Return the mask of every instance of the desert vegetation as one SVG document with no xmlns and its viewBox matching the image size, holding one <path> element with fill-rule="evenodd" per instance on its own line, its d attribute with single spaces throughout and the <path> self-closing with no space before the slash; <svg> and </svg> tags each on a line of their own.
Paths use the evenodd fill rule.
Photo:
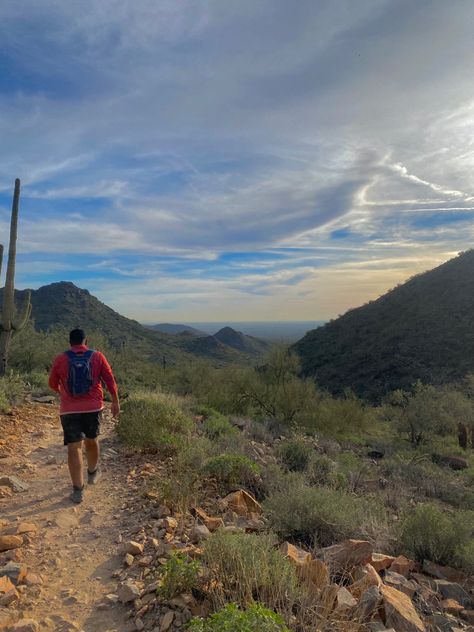
<svg viewBox="0 0 474 632">
<path fill-rule="evenodd" d="M 353 537 L 370 543 L 375 549 L 391 555 L 405 554 L 416 562 L 428 561 L 454 567 L 467 574 L 474 571 L 473 527 L 474 523 L 474 449 L 458 445 L 459 422 L 472 430 L 474 415 L 473 376 L 453 385 L 437 388 L 417 382 L 408 391 L 394 391 L 378 405 L 368 404 L 349 391 L 337 398 L 318 388 L 314 382 L 300 377 L 298 358 L 282 345 L 273 348 L 263 362 L 255 366 L 217 367 L 208 362 L 164 368 L 141 358 L 131 350 L 116 350 L 101 334 L 90 332 L 91 345 L 101 348 L 109 355 L 120 384 L 124 410 L 116 429 L 128 451 L 141 453 L 163 465 L 159 476 L 147 478 L 143 493 L 179 516 L 183 526 L 198 506 L 219 515 L 219 501 L 236 490 L 245 490 L 261 505 L 249 524 L 238 517 L 245 528 L 219 529 L 204 542 L 199 561 L 180 553 L 171 557 L 161 569 L 158 599 L 169 600 L 186 591 L 204 595 L 212 606 L 207 619 L 194 618 L 189 629 L 205 632 L 224 629 L 243 630 L 315 630 L 314 623 L 336 625 L 328 593 L 311 593 L 278 547 L 285 541 L 314 553 Z M 60 329 L 41 334 L 28 325 L 12 342 L 10 371 L 0 382 L 0 403 L 5 410 L 19 402 L 26 390 L 36 395 L 46 394 L 47 367 L 52 356 L 63 349 L 66 331 Z M 358 630 L 358 622 L 337 612 L 337 629 Z"/>
</svg>

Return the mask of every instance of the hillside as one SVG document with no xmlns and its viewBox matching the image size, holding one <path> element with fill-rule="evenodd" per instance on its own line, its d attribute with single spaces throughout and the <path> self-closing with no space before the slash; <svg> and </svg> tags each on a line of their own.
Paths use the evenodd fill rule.
<svg viewBox="0 0 474 632">
<path fill-rule="evenodd" d="M 190 337 L 184 342 L 183 347 L 188 352 L 193 354 L 207 357 L 211 359 L 220 361 L 233 359 L 234 363 L 242 363 L 243 358 L 249 360 L 253 358 L 260 357 L 268 351 L 270 345 L 264 341 L 248 336 L 236 331 L 230 327 L 224 327 L 215 334 L 211 336 L 198 337 L 194 336 Z"/>
<path fill-rule="evenodd" d="M 68 330 L 78 326 L 89 332 L 97 331 L 102 333 L 113 347 L 119 348 L 125 344 L 131 346 L 146 358 L 159 362 L 165 356 L 168 363 L 175 364 L 193 356 L 210 360 L 219 364 L 235 363 L 240 364 L 246 363 L 250 357 L 258 355 L 256 350 L 261 347 L 261 354 L 266 350 L 266 343 L 261 343 L 260 347 L 249 337 L 243 336 L 251 341 L 240 350 L 211 336 L 175 335 L 154 330 L 119 314 L 95 297 L 87 290 L 79 288 L 70 282 L 56 282 L 31 291 L 32 315 L 36 329 L 44 331 L 56 327 L 63 327 Z M 16 292 L 16 305 L 22 302 L 26 290 Z"/>
<path fill-rule="evenodd" d="M 378 299 L 353 310 L 317 329 L 307 333 L 294 347 L 301 358 L 304 375 L 314 377 L 320 386 L 334 393 L 341 393 L 347 386 L 361 396 L 375 400 L 394 389 L 407 389 L 418 379 L 426 383 L 441 384 L 461 379 L 465 374 L 474 370 L 474 250 L 471 250 L 428 272 L 415 276 Z"/>
<path fill-rule="evenodd" d="M 185 335 L 202 336 L 206 336 L 206 333 L 195 328 L 190 326 L 179 324 L 163 323 L 148 326 L 150 329 L 164 333 L 175 335 Z"/>
</svg>

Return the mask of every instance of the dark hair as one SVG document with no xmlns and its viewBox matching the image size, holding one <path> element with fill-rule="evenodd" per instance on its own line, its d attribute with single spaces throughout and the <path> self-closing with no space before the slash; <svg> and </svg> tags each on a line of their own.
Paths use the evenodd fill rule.
<svg viewBox="0 0 474 632">
<path fill-rule="evenodd" d="M 70 332 L 69 336 L 69 340 L 71 345 L 79 345 L 83 343 L 85 341 L 86 337 L 84 330 L 80 329 L 75 329 Z"/>
</svg>

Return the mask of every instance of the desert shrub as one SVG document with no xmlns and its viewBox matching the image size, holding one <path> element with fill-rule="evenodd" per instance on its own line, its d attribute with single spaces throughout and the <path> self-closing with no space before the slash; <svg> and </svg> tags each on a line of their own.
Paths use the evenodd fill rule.
<svg viewBox="0 0 474 632">
<path fill-rule="evenodd" d="M 259 604 L 253 604 L 244 610 L 240 610 L 235 604 L 229 604 L 218 612 L 212 615 L 205 620 L 197 619 L 193 619 L 190 623 L 188 629 L 194 632 L 222 632 L 227 630 L 230 632 L 253 632 L 257 630 L 260 632 L 290 632 L 281 616 Z"/>
<path fill-rule="evenodd" d="M 172 460 L 166 477 L 160 477 L 156 480 L 150 481 L 150 485 L 159 495 L 161 501 L 184 512 L 193 504 L 199 503 L 202 486 L 202 469 L 213 450 L 212 443 L 205 437 L 194 437 L 183 445 Z"/>
<path fill-rule="evenodd" d="M 360 535 L 364 530 L 364 526 L 373 520 L 382 520 L 381 510 L 372 506 L 366 501 L 342 491 L 322 487 L 318 488 L 305 485 L 300 478 L 293 478 L 288 481 L 287 487 L 270 494 L 263 503 L 264 510 L 272 527 L 282 538 L 295 540 L 311 545 L 326 546 L 343 539 Z"/>
<path fill-rule="evenodd" d="M 233 454 L 222 454 L 208 460 L 202 470 L 205 475 L 210 476 L 216 479 L 221 487 L 226 491 L 228 491 L 238 486 L 243 486 L 249 488 L 254 488 L 260 473 L 260 467 L 254 462 L 245 456 Z"/>
<path fill-rule="evenodd" d="M 295 437 L 295 438 L 283 440 L 277 447 L 277 453 L 279 457 L 288 470 L 293 471 L 303 471 L 307 468 L 314 450 L 312 446 L 302 437 Z"/>
<path fill-rule="evenodd" d="M 417 382 L 412 392 L 395 391 L 389 398 L 390 406 L 385 408 L 385 413 L 390 421 L 394 422 L 400 433 L 407 435 L 412 445 L 416 446 L 426 442 L 435 436 L 445 436 L 454 432 L 457 422 L 473 417 L 473 406 L 471 401 L 462 393 L 445 388 L 438 388 Z"/>
<path fill-rule="evenodd" d="M 252 440 L 271 445 L 274 439 L 274 436 L 270 429 L 268 424 L 262 421 L 253 420 L 249 420 L 246 424 L 246 435 Z"/>
<path fill-rule="evenodd" d="M 11 373 L 10 375 L 0 378 L 0 412 L 9 412 L 12 405 L 18 404 L 22 401 L 24 393 L 24 388 L 25 386 L 23 381 L 17 374 Z"/>
<path fill-rule="evenodd" d="M 182 593 L 189 592 L 198 586 L 200 569 L 201 567 L 198 561 L 189 559 L 186 555 L 178 553 L 174 553 L 161 568 L 161 580 L 160 585 L 157 590 L 157 595 L 164 600 L 168 600 Z"/>
<path fill-rule="evenodd" d="M 212 589 L 211 594 L 214 603 L 219 607 L 229 602 L 234 602 L 243 608 L 255 600 L 280 613 L 289 612 L 302 596 L 302 590 L 298 584 L 295 567 L 275 547 L 277 540 L 272 534 L 262 534 L 228 533 L 220 530 L 205 542 L 203 559 L 216 582 L 211 582 Z"/>
<path fill-rule="evenodd" d="M 318 399 L 317 409 L 316 414 L 313 418 L 312 427 L 317 430 L 322 430 L 329 435 L 334 436 L 362 431 L 366 429 L 371 419 L 371 409 L 366 405 L 353 393 L 349 391 L 342 397 L 337 399 L 328 394 L 322 394 Z"/>
<path fill-rule="evenodd" d="M 48 372 L 37 369 L 27 373 L 22 374 L 22 378 L 25 383 L 30 386 L 32 394 L 37 395 L 47 394 L 51 392 L 48 385 Z"/>
<path fill-rule="evenodd" d="M 421 561 L 427 559 L 440 564 L 455 564 L 459 562 L 461 551 L 470 543 L 472 536 L 472 513 L 464 512 L 458 512 L 452 516 L 430 503 L 422 504 L 411 510 L 403 522 L 401 527 L 400 540 L 407 553 L 411 555 L 417 560 Z"/>
<path fill-rule="evenodd" d="M 314 454 L 310 460 L 307 470 L 308 482 L 313 485 L 338 486 L 342 481 L 342 473 L 338 476 L 337 468 L 337 464 L 325 455 Z"/>
<path fill-rule="evenodd" d="M 183 440 L 190 432 L 193 426 L 192 420 L 184 414 L 176 397 L 164 394 L 141 391 L 133 394 L 124 401 L 120 418 L 117 428 L 117 432 L 124 442 L 131 447 L 141 449 L 155 450 L 164 456 L 175 454 L 183 444 Z"/>
<path fill-rule="evenodd" d="M 238 430 L 233 426 L 231 424 L 226 417 L 216 412 L 215 412 L 205 420 L 203 424 L 203 430 L 205 434 L 209 439 L 214 440 L 224 436 L 233 436 L 237 434 Z"/>
</svg>

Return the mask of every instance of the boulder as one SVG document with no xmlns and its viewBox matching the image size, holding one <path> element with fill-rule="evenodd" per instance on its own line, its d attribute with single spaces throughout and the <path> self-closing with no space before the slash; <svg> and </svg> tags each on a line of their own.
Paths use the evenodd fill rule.
<svg viewBox="0 0 474 632">
<path fill-rule="evenodd" d="M 324 561 L 335 571 L 346 571 L 357 565 L 370 563 L 373 553 L 373 548 L 371 543 L 367 541 L 350 539 L 338 544 L 322 549 L 322 556 Z"/>
<path fill-rule="evenodd" d="M 297 572 L 299 580 L 320 592 L 322 590 L 329 585 L 329 570 L 325 563 L 317 559 L 310 559 L 302 564 L 299 564 L 297 568 Z"/>
<path fill-rule="evenodd" d="M 379 587 L 373 585 L 362 594 L 354 616 L 355 619 L 363 621 L 370 619 L 378 608 L 382 598 Z"/>
<path fill-rule="evenodd" d="M 0 568 L 0 578 L 7 577 L 11 580 L 14 585 L 20 584 L 25 581 L 27 574 L 27 570 L 25 566 L 15 562 L 11 561 L 7 563 L 7 564 Z"/>
<path fill-rule="evenodd" d="M 395 559 L 395 557 L 383 554 L 377 553 L 373 553 L 372 557 L 371 564 L 377 572 L 379 572 L 388 568 L 389 568 Z"/>
<path fill-rule="evenodd" d="M 190 536 L 190 540 L 194 543 L 198 543 L 204 540 L 209 538 L 211 534 L 210 530 L 208 529 L 206 525 L 195 525 L 192 530 Z"/>
<path fill-rule="evenodd" d="M 380 587 L 382 583 L 380 576 L 370 563 L 356 568 L 352 574 L 354 581 L 349 587 L 350 593 L 356 597 L 360 597 L 366 590 L 372 586 Z"/>
<path fill-rule="evenodd" d="M 463 606 L 453 599 L 445 599 L 439 604 L 441 609 L 445 612 L 452 615 L 457 616 L 463 611 Z"/>
<path fill-rule="evenodd" d="M 387 627 L 391 627 L 404 632 L 425 632 L 426 628 L 415 609 L 411 600 L 407 595 L 389 586 L 381 586 L 382 601 L 385 612 L 385 620 Z"/>
<path fill-rule="evenodd" d="M 410 580 L 400 574 L 390 570 L 385 572 L 384 579 L 385 584 L 394 588 L 404 593 L 411 599 L 419 587 L 413 580 Z"/>
<path fill-rule="evenodd" d="M 463 582 L 467 577 L 460 571 L 451 567 L 447 566 L 442 566 L 435 563 L 429 560 L 424 560 L 422 567 L 423 572 L 436 578 L 453 582 Z"/>
<path fill-rule="evenodd" d="M 356 607 L 358 603 L 351 593 L 344 587 L 340 587 L 337 593 L 335 611 L 339 613 L 345 612 L 346 613 Z"/>
<path fill-rule="evenodd" d="M 24 492 L 29 490 L 29 485 L 24 482 L 16 476 L 13 475 L 9 476 L 0 476 L 0 486 L 5 486 L 10 488 L 13 492 L 18 493 Z"/>
<path fill-rule="evenodd" d="M 21 547 L 23 543 L 23 539 L 21 536 L 13 535 L 0 535 L 0 552 L 11 550 Z"/>
<path fill-rule="evenodd" d="M 17 527 L 16 530 L 16 534 L 20 535 L 23 534 L 28 534 L 35 533 L 38 531 L 38 527 L 36 524 L 32 523 L 25 522 L 21 522 Z"/>
<path fill-rule="evenodd" d="M 131 580 L 127 580 L 119 585 L 117 593 L 119 601 L 123 603 L 131 602 L 140 597 L 140 591 L 137 585 Z"/>
<path fill-rule="evenodd" d="M 222 498 L 221 504 L 224 509 L 230 509 L 239 515 L 247 516 L 249 512 L 254 512 L 260 514 L 262 513 L 262 509 L 258 502 L 249 494 L 244 490 L 239 490 L 230 494 L 223 499 Z"/>
<path fill-rule="evenodd" d="M 311 561 L 311 554 L 303 549 L 292 544 L 288 542 L 284 542 L 280 547 L 280 550 L 284 556 L 288 558 L 297 565 L 301 565 Z"/>
<path fill-rule="evenodd" d="M 473 603 L 472 599 L 462 586 L 456 583 L 443 580 L 436 580 L 435 583 L 437 592 L 442 595 L 443 599 L 451 599 L 455 600 L 459 603 L 465 607 L 470 607 Z"/>
<path fill-rule="evenodd" d="M 434 454 L 432 457 L 433 462 L 438 464 L 447 466 L 454 470 L 463 470 L 468 468 L 469 464 L 468 460 L 463 457 L 455 456 L 450 456 Z"/>
<path fill-rule="evenodd" d="M 409 577 L 411 571 L 416 570 L 416 563 L 402 555 L 396 557 L 388 569 L 405 577 Z"/>
<path fill-rule="evenodd" d="M 143 553 L 143 544 L 138 543 L 134 541 L 129 541 L 124 543 L 120 546 L 120 550 L 124 555 L 128 554 L 134 556 L 139 555 Z"/>
</svg>

